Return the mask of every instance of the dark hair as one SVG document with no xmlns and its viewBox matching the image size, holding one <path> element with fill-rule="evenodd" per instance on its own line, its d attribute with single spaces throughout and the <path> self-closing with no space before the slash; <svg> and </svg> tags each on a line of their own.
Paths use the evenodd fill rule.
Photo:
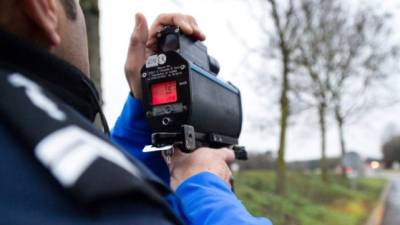
<svg viewBox="0 0 400 225">
<path fill-rule="evenodd" d="M 64 7 L 67 17 L 72 20 L 75 20 L 77 16 L 77 6 L 75 0 L 61 0 L 61 2 Z"/>
</svg>

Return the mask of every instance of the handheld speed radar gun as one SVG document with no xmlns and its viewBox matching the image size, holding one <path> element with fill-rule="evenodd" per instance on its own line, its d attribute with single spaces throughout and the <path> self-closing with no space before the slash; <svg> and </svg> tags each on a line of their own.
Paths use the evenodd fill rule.
<svg viewBox="0 0 400 225">
<path fill-rule="evenodd" d="M 168 26 L 157 34 L 157 45 L 158 49 L 155 54 L 149 57 L 141 70 L 142 94 L 145 111 L 152 133 L 152 146 L 147 148 L 155 150 L 162 150 L 176 146 L 184 152 L 189 153 L 202 146 L 217 148 L 222 147 L 232 147 L 237 159 L 248 159 L 244 147 L 237 146 L 242 124 L 242 112 L 240 90 L 230 83 L 218 78 L 219 66 L 218 62 L 207 54 L 207 49 L 200 41 L 196 41 L 187 36 L 183 35 L 178 27 Z"/>
</svg>

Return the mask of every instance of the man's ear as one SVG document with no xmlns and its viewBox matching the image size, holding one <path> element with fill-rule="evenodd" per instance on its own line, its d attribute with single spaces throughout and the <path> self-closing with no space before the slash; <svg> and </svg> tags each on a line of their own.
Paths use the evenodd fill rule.
<svg viewBox="0 0 400 225">
<path fill-rule="evenodd" d="M 36 24 L 39 29 L 38 31 L 50 47 L 59 45 L 61 39 L 58 28 L 59 24 L 58 11 L 56 0 L 24 0 L 25 4 L 24 5 L 24 9 L 27 16 L 31 18 L 32 22 Z"/>
</svg>

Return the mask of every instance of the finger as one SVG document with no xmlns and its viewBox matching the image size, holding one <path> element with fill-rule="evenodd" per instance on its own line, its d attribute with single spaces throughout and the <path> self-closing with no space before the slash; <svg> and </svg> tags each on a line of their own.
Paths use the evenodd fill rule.
<svg viewBox="0 0 400 225">
<path fill-rule="evenodd" d="M 147 46 L 150 47 L 156 42 L 156 34 L 164 28 L 165 26 L 170 25 L 174 25 L 180 27 L 182 32 L 187 35 L 193 36 L 193 37 L 202 41 L 206 39 L 204 34 L 199 28 L 196 21 L 195 20 L 192 16 L 187 16 L 182 14 L 176 13 L 172 14 L 162 14 L 158 16 L 158 17 L 153 24 L 150 29 L 149 36 L 150 37 Z"/>
<path fill-rule="evenodd" d="M 232 163 L 235 159 L 235 155 L 233 150 L 226 148 L 222 148 L 218 150 L 219 153 L 225 162 L 228 164 Z"/>
<path fill-rule="evenodd" d="M 174 14 L 160 14 L 157 18 L 153 23 L 150 29 L 149 35 L 152 37 L 154 36 L 166 26 L 171 25 L 179 26 L 182 30 L 185 33 L 189 35 L 193 33 L 193 29 L 192 26 L 185 16 L 181 14 L 177 13 L 172 13 Z"/>
<path fill-rule="evenodd" d="M 180 161 L 183 156 L 184 158 L 184 153 L 182 153 L 182 152 L 179 148 L 175 147 L 173 149 L 173 154 L 168 156 L 167 152 L 166 151 L 162 151 L 162 155 L 165 162 L 167 162 L 167 164 L 173 164 Z M 169 160 L 168 158 L 169 156 Z M 168 162 L 169 161 L 171 162 Z"/>
<path fill-rule="evenodd" d="M 231 182 L 233 178 L 231 171 L 228 165 L 225 165 L 224 170 L 224 172 L 220 175 L 222 175 L 221 177 L 224 181 L 224 182 L 230 186 L 231 186 Z"/>
<path fill-rule="evenodd" d="M 227 178 L 229 186 L 232 187 L 233 186 L 233 182 L 234 180 L 232 172 L 228 166 Z"/>
<path fill-rule="evenodd" d="M 197 23 L 197 22 L 193 16 L 188 15 L 187 17 L 189 22 L 191 25 L 193 29 L 193 31 L 192 36 L 193 36 L 198 39 L 202 41 L 204 41 L 206 37 L 204 33 L 202 32 Z"/>
<path fill-rule="evenodd" d="M 160 152 L 162 157 L 167 164 L 168 164 L 168 159 L 167 161 L 168 156 L 165 151 L 162 151 Z"/>
</svg>

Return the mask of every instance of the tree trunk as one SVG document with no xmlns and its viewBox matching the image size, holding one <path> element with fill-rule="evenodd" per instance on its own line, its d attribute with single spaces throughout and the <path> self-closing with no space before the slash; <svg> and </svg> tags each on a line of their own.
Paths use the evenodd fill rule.
<svg viewBox="0 0 400 225">
<path fill-rule="evenodd" d="M 99 15 L 98 0 L 82 0 L 81 3 L 83 11 L 85 15 L 88 38 L 89 55 L 90 65 L 90 71 L 91 79 L 95 84 L 98 91 L 101 99 L 102 94 L 101 77 L 101 67 L 100 46 L 99 23 Z"/>
<path fill-rule="evenodd" d="M 285 158 L 286 138 L 286 134 L 289 115 L 289 98 L 288 100 L 289 83 L 288 74 L 289 76 L 288 61 L 288 53 L 283 50 L 283 75 L 282 88 L 280 100 L 280 109 L 281 113 L 280 118 L 280 130 L 279 145 L 278 152 L 276 180 L 276 193 L 281 194 L 285 194 L 286 190 L 286 165 Z"/>
<path fill-rule="evenodd" d="M 347 178 L 346 173 L 346 168 L 342 165 L 344 157 L 346 153 L 345 141 L 344 128 L 344 120 L 342 115 L 341 114 L 339 106 L 336 106 L 335 109 L 335 117 L 338 128 L 340 145 L 341 149 L 341 158 L 340 162 L 341 170 L 341 175 L 345 178 Z"/>
<path fill-rule="evenodd" d="M 278 155 L 276 173 L 276 193 L 281 194 L 286 194 L 286 164 L 285 159 L 286 137 L 287 127 L 289 115 L 289 103 L 288 94 L 290 85 L 289 84 L 289 69 L 290 51 L 287 44 L 282 26 L 280 20 L 277 7 L 275 0 L 268 0 L 272 8 L 271 14 L 274 21 L 274 24 L 279 36 L 279 47 L 282 57 L 282 83 L 280 101 L 280 133 L 278 151 Z"/>
<path fill-rule="evenodd" d="M 100 46 L 99 23 L 99 15 L 98 0 L 81 0 L 82 9 L 85 15 L 87 33 L 88 37 L 89 58 L 90 66 L 90 78 L 94 83 L 99 94 L 100 100 L 100 104 L 103 105 L 102 89 L 101 78 L 101 65 Z M 104 129 L 104 128 L 101 122 L 100 115 L 96 115 L 95 124 L 97 128 Z"/>
<path fill-rule="evenodd" d="M 278 151 L 277 170 L 276 191 L 276 192 L 280 194 L 284 194 L 286 191 L 286 165 L 284 155 L 285 157 L 286 139 L 287 123 L 289 115 L 289 108 L 287 94 L 287 90 L 282 90 L 281 103 L 281 108 L 280 129 L 279 146 Z"/>
<path fill-rule="evenodd" d="M 326 104 L 324 100 L 323 99 L 321 103 L 320 101 L 318 108 L 319 114 L 320 136 L 321 134 L 321 158 L 320 162 L 321 172 L 321 177 L 324 182 L 328 182 L 327 166 L 326 155 L 326 119 L 325 121 L 326 115 Z"/>
</svg>

